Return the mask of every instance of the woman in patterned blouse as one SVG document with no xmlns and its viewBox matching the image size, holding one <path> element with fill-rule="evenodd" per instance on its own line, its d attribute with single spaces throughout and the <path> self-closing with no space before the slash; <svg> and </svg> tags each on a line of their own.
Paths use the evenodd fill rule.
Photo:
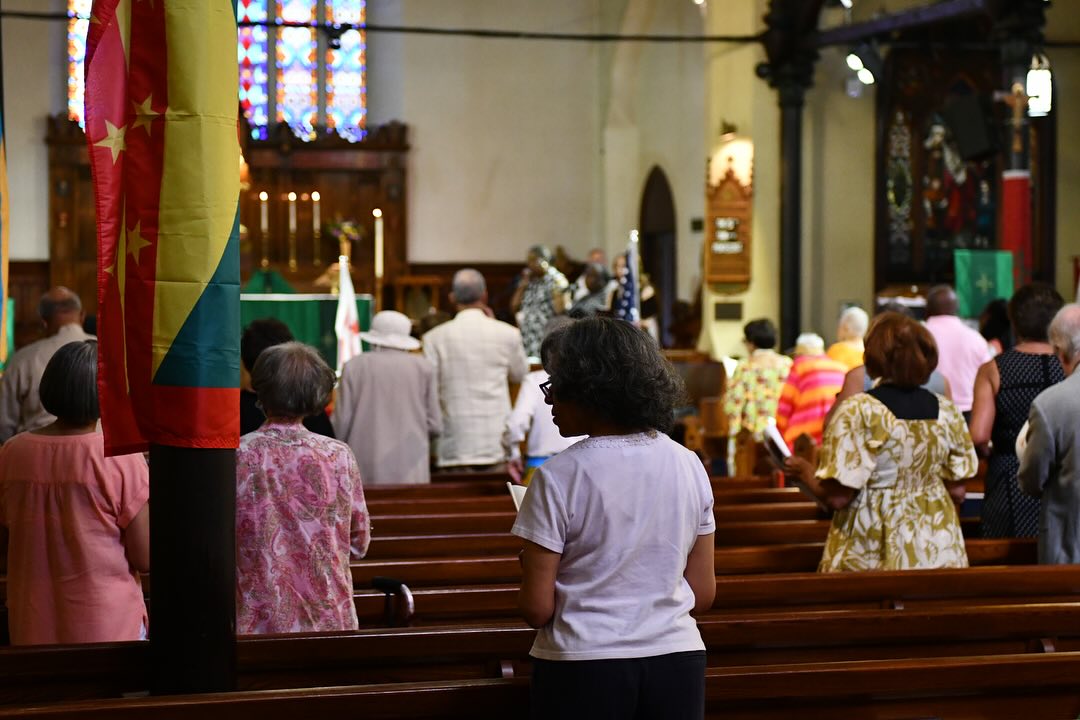
<svg viewBox="0 0 1080 720">
<path fill-rule="evenodd" d="M 750 356 L 738 366 L 725 393 L 724 408 L 729 420 L 730 435 L 735 436 L 743 429 L 750 431 L 759 441 L 769 419 L 775 416 L 780 393 L 792 365 L 792 359 L 773 351 L 777 341 L 776 328 L 769 319 L 755 319 L 744 326 L 744 341 Z"/>
<path fill-rule="evenodd" d="M 367 551 L 370 529 L 358 465 L 347 444 L 308 431 L 301 420 L 325 407 L 335 380 L 334 373 L 311 347 L 293 341 L 263 350 L 252 369 L 252 385 L 268 420 L 257 430 L 242 437 L 237 457 L 237 510 L 236 524 L 237 580 L 237 634 L 309 632 L 357 629 L 357 619 L 352 598 L 350 558 L 361 558 Z"/>
<path fill-rule="evenodd" d="M 955 504 L 963 500 L 965 480 L 976 475 L 977 457 L 963 417 L 954 403 L 921 387 L 937 364 L 937 348 L 932 336 L 919 322 L 898 313 L 886 312 L 876 319 L 866 339 L 865 364 L 869 376 L 880 380 L 872 390 L 849 397 L 841 403 L 826 430 L 816 473 L 809 462 L 795 458 L 787 460 L 787 472 L 800 475 L 810 488 L 836 510 L 819 568 L 821 572 L 884 569 L 967 567 L 968 561 Z"/>
</svg>

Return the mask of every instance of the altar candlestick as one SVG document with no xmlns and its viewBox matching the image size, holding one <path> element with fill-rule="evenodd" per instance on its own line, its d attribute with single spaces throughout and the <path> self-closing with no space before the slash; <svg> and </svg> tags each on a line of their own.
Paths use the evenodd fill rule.
<svg viewBox="0 0 1080 720">
<path fill-rule="evenodd" d="M 290 270 L 296 270 L 298 266 L 297 259 L 296 236 L 296 204 L 297 196 L 295 192 L 289 192 L 287 197 L 289 202 L 289 212 L 288 263 Z"/>
<path fill-rule="evenodd" d="M 375 277 L 381 280 L 384 275 L 384 236 L 382 212 L 380 208 L 375 208 L 372 213 L 375 219 L 374 224 L 374 269 Z"/>
<path fill-rule="evenodd" d="M 260 232 L 262 247 L 262 255 L 261 264 L 263 268 L 269 266 L 269 245 L 268 222 L 268 193 L 264 191 L 259 192 L 260 208 Z"/>
<path fill-rule="evenodd" d="M 313 229 L 313 264 L 316 266 L 322 266 L 320 246 L 321 242 L 321 221 L 320 204 L 321 196 L 318 191 L 313 191 L 311 195 L 313 206 L 312 205 Z"/>
</svg>

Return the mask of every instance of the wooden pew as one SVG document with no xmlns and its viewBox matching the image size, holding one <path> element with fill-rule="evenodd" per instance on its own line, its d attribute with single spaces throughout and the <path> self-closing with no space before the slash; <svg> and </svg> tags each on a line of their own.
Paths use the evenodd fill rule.
<svg viewBox="0 0 1080 720">
<path fill-rule="evenodd" d="M 422 587 L 516 582 L 520 580 L 520 567 L 516 556 L 484 556 L 468 558 L 436 558 L 401 560 L 364 560 L 351 565 L 354 587 L 369 587 L 373 576 L 394 577 L 412 587 Z M 717 575 L 761 573 L 813 572 L 817 567 L 825 545 L 821 542 L 717 548 L 715 556 Z M 1012 565 L 1036 564 L 1036 540 L 1020 539 L 967 540 L 966 544 L 970 565 Z"/>
<path fill-rule="evenodd" d="M 777 612 L 742 614 L 709 613 L 698 619 L 712 667 L 936 657 L 1076 651 L 1080 648 L 1080 602 L 1032 606 L 1020 604 L 914 610 L 873 610 Z M 470 627 L 386 629 L 361 632 L 249 637 L 240 639 L 237 650 L 238 688 L 244 690 L 496 677 L 528 671 L 528 652 L 536 632 L 519 623 Z M 147 685 L 149 648 L 143 642 L 65 647 L 0 650 L 0 704 L 31 703 L 46 699 L 92 697 L 140 690 Z"/>
<path fill-rule="evenodd" d="M 1000 719 L 1021 717 L 1074 718 L 1080 710 L 1080 694 L 1075 683 L 1080 671 L 1080 652 L 976 657 L 841 662 L 709 668 L 706 673 L 706 717 L 742 720 L 775 720 L 792 717 L 833 720 L 838 717 L 879 718 L 950 717 Z M 525 716 L 528 705 L 528 686 L 525 678 L 506 678 L 224 693 L 188 696 L 83 701 L 42 706 L 0 709 L 0 718 L 38 718 L 44 720 L 172 720 L 197 716 L 204 720 L 294 720 L 298 717 L 429 718 L 500 718 Z"/>
<path fill-rule="evenodd" d="M 1080 566 L 988 566 L 970 568 L 821 574 L 811 573 L 736 575 L 718 577 L 714 611 L 751 613 L 803 609 L 909 609 L 986 604 L 1074 602 L 1080 600 Z M 419 588 L 413 589 L 417 625 L 516 618 L 518 585 L 514 584 Z M 383 625 L 385 595 L 373 590 L 359 590 L 354 596 L 361 625 L 376 626 Z"/>
<path fill-rule="evenodd" d="M 420 514 L 467 514 L 471 513 L 514 510 L 508 492 L 495 495 L 477 495 L 409 498 L 383 497 L 368 498 L 368 509 L 371 516 Z M 750 504 L 783 503 L 807 503 L 807 497 L 796 488 L 778 488 L 774 487 L 758 488 L 719 489 L 714 491 L 715 502 L 718 506 Z"/>
</svg>

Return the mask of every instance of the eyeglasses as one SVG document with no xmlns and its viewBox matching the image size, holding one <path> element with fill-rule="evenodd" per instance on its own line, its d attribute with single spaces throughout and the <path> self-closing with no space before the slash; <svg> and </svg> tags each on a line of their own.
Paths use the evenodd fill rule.
<svg viewBox="0 0 1080 720">
<path fill-rule="evenodd" d="M 540 390 L 542 393 L 545 400 L 551 399 L 552 390 L 551 389 L 553 381 L 549 380 L 539 385 Z"/>
</svg>

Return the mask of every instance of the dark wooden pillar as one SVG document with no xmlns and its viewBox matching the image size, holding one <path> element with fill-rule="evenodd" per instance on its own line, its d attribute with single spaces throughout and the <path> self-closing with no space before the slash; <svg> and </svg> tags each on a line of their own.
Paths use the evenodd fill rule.
<svg viewBox="0 0 1080 720">
<path fill-rule="evenodd" d="M 151 690 L 155 695 L 223 691 L 235 689 L 235 449 L 190 449 L 151 444 L 150 453 L 151 561 L 151 619 L 150 636 L 152 671 Z"/>
<path fill-rule="evenodd" d="M 767 29 L 762 38 L 769 61 L 758 66 L 756 73 L 777 90 L 781 114 L 780 137 L 780 253 L 778 275 L 780 298 L 780 340 L 782 349 L 792 348 L 801 329 L 801 276 L 804 264 L 801 250 L 802 230 L 802 123 L 805 94 L 812 84 L 814 68 L 818 55 L 814 38 L 823 0 L 772 0 L 769 11 L 765 18 Z"/>
<path fill-rule="evenodd" d="M 780 142 L 781 171 L 780 176 L 780 321 L 781 348 L 792 348 L 801 330 L 801 311 L 803 258 L 801 250 L 802 234 L 802 139 L 805 87 L 794 77 L 778 87 L 781 113 Z"/>
</svg>

